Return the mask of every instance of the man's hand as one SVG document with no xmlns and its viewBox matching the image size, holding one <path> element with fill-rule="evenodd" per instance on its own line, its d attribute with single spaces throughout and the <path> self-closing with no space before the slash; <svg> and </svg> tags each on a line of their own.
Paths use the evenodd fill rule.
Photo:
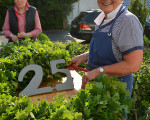
<svg viewBox="0 0 150 120">
<path fill-rule="evenodd" d="M 82 78 L 82 84 L 81 89 L 85 89 L 86 84 L 91 81 L 95 79 L 97 76 L 98 78 L 99 72 L 100 74 L 99 68 L 97 68 L 93 70 L 88 72 L 85 72 L 84 76 Z"/>
<path fill-rule="evenodd" d="M 18 38 L 23 38 L 28 35 L 24 32 L 20 32 L 22 33 L 18 33 Z"/>
<path fill-rule="evenodd" d="M 14 42 L 18 41 L 18 37 L 16 35 L 12 35 L 12 37 L 11 38 L 13 42 Z"/>
<path fill-rule="evenodd" d="M 78 55 L 72 58 L 72 60 L 66 65 L 71 66 L 79 66 L 81 64 L 86 62 L 88 58 L 88 53 L 86 53 L 84 54 Z"/>
</svg>

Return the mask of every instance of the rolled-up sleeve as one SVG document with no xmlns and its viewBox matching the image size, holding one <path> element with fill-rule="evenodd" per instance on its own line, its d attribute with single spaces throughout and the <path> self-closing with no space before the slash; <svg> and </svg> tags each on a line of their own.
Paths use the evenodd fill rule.
<svg viewBox="0 0 150 120">
<path fill-rule="evenodd" d="M 141 24 L 137 18 L 137 17 L 132 14 L 133 15 L 128 15 L 123 22 L 123 26 L 122 26 L 118 41 L 117 43 L 120 50 L 122 54 L 123 55 L 127 54 L 135 50 L 139 49 L 143 49 L 143 28 Z"/>
<path fill-rule="evenodd" d="M 37 10 L 36 9 L 35 20 L 35 28 L 32 32 L 31 30 L 32 36 L 32 37 L 36 38 L 42 31 L 41 25 L 39 17 Z"/>
</svg>

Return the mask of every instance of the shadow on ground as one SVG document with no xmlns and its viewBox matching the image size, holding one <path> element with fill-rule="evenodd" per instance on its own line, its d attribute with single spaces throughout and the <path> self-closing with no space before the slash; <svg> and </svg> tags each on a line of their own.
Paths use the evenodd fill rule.
<svg viewBox="0 0 150 120">
<path fill-rule="evenodd" d="M 51 30 L 49 31 L 43 31 L 43 33 L 44 33 L 49 37 L 52 42 L 58 42 L 56 41 L 63 42 L 78 42 L 82 44 L 89 44 L 90 42 L 84 40 L 78 39 L 74 37 L 71 36 L 69 31 L 63 30 Z"/>
<path fill-rule="evenodd" d="M 75 39 L 70 35 L 69 31 L 61 30 L 53 30 L 49 31 L 43 31 L 43 33 L 44 33 L 49 37 L 52 42 L 58 42 L 56 41 L 63 42 L 75 42 Z"/>
</svg>

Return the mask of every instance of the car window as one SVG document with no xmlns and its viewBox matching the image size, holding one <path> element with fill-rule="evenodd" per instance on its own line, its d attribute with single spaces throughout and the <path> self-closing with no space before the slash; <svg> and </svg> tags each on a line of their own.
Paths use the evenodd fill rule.
<svg viewBox="0 0 150 120">
<path fill-rule="evenodd" d="M 86 17 L 85 15 L 84 22 L 89 23 L 94 23 L 94 21 L 96 18 L 100 13 L 101 12 L 91 12 L 93 13 L 89 13 Z"/>
<path fill-rule="evenodd" d="M 90 13 L 82 12 L 76 17 L 76 19 L 81 20 L 82 20 Z"/>
</svg>

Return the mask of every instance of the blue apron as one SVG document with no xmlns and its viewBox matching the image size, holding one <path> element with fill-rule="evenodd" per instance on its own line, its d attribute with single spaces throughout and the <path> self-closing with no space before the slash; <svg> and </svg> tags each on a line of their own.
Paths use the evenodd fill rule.
<svg viewBox="0 0 150 120">
<path fill-rule="evenodd" d="M 116 16 L 111 23 L 112 23 L 112 24 L 108 32 L 101 32 L 98 30 L 105 26 L 110 25 L 110 23 L 107 24 L 103 26 L 102 25 L 103 21 L 100 25 L 99 28 L 94 31 L 93 33 L 93 37 L 90 44 L 89 59 L 88 58 L 87 68 L 88 70 L 92 70 L 101 66 L 109 65 L 117 63 L 117 61 L 113 53 L 112 46 L 112 29 L 114 25 L 116 20 L 126 9 L 125 7 L 123 10 L 123 5 L 118 12 Z M 127 90 L 131 91 L 130 92 L 130 98 L 132 93 L 133 79 L 133 74 L 129 74 L 129 75 L 121 77 L 117 77 L 121 80 L 119 81 L 126 82 L 127 84 Z"/>
</svg>

